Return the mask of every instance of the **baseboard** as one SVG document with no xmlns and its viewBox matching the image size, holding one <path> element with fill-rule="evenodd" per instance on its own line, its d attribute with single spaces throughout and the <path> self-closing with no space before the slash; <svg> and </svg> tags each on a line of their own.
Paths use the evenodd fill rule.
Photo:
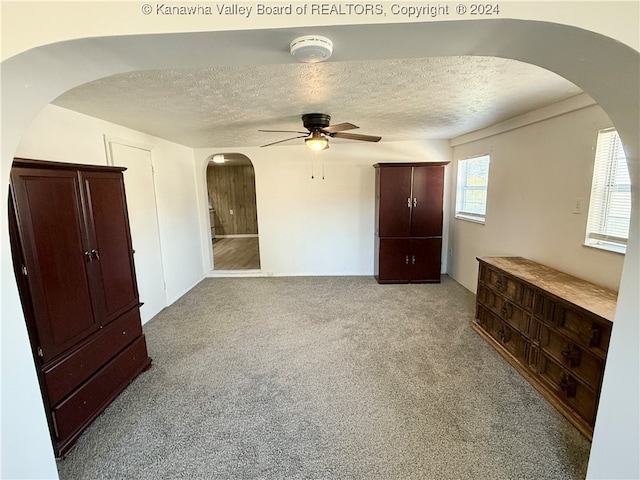
<svg viewBox="0 0 640 480">
<path fill-rule="evenodd" d="M 228 238 L 257 238 L 260 236 L 257 234 L 233 234 L 231 235 L 215 235 L 214 239 L 213 240 L 217 239 Z"/>
</svg>

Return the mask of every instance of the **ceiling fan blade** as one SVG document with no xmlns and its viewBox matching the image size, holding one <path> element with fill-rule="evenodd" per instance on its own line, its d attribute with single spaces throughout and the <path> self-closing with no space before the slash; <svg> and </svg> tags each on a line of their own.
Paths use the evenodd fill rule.
<svg viewBox="0 0 640 480">
<path fill-rule="evenodd" d="M 306 134 L 304 135 L 298 136 L 289 138 L 282 140 L 270 143 L 263 145 L 261 145 L 261 147 L 265 147 L 270 146 L 288 141 L 296 139 L 308 137 L 310 135 Z M 297 133 L 301 133 L 303 132 L 299 132 Z"/>
<path fill-rule="evenodd" d="M 329 134 L 331 137 L 355 140 L 372 142 L 376 142 L 380 141 L 382 137 L 378 136 L 364 135 L 360 134 L 346 133 L 337 132 Z"/>
<path fill-rule="evenodd" d="M 359 127 L 353 124 L 346 122 L 338 124 L 332 125 L 321 129 L 322 132 L 327 133 L 332 133 L 341 131 L 354 129 L 358 129 Z"/>
<path fill-rule="evenodd" d="M 295 131 L 275 130 L 268 130 L 260 129 L 259 132 L 281 133 L 290 133 L 309 134 L 309 132 Z"/>
</svg>

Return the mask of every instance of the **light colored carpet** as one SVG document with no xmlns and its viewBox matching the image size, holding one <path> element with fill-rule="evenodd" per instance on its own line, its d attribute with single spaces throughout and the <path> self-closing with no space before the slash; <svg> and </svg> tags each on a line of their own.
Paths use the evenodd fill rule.
<svg viewBox="0 0 640 480">
<path fill-rule="evenodd" d="M 584 478 L 590 444 L 559 414 L 469 326 L 474 314 L 474 295 L 446 276 L 436 285 L 379 285 L 370 277 L 208 278 L 144 326 L 153 367 L 141 376 L 95 421 L 67 458 L 58 464 L 61 479 L 566 479 Z"/>
</svg>

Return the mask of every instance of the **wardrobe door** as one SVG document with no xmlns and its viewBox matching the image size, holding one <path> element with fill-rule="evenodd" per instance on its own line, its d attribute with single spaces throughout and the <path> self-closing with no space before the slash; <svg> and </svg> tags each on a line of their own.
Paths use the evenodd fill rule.
<svg viewBox="0 0 640 480">
<path fill-rule="evenodd" d="M 411 239 L 407 238 L 381 238 L 379 245 L 379 253 L 378 282 L 383 283 L 404 283 L 410 281 L 411 269 L 411 262 L 410 249 Z"/>
<path fill-rule="evenodd" d="M 91 260 L 88 267 L 95 270 L 92 280 L 94 288 L 98 291 L 103 292 L 100 310 L 102 324 L 110 322 L 126 311 L 139 305 L 139 300 L 133 261 L 133 253 L 130 235 L 122 175 L 118 172 L 81 171 L 80 176 L 85 194 L 84 210 L 89 234 Z"/>
<path fill-rule="evenodd" d="M 73 171 L 24 168 L 12 168 L 11 176 L 14 202 L 20 239 L 24 248 L 25 273 L 30 290 L 34 317 L 38 332 L 38 341 L 44 363 L 57 356 L 99 328 L 98 319 L 94 316 L 92 291 L 86 268 L 88 247 L 82 226 L 82 204 L 77 174 Z"/>
<path fill-rule="evenodd" d="M 410 237 L 411 227 L 411 177 L 412 171 L 411 167 L 388 167 L 377 169 L 378 181 L 378 236 L 383 237 Z"/>
<path fill-rule="evenodd" d="M 411 237 L 433 237 L 442 235 L 443 211 L 444 166 L 421 166 L 414 168 L 413 175 L 413 203 L 411 223 Z"/>
<path fill-rule="evenodd" d="M 435 282 L 440 282 L 441 266 L 441 251 L 442 241 L 440 237 L 434 237 L 430 238 L 411 238 L 411 281 L 420 283 Z"/>
</svg>

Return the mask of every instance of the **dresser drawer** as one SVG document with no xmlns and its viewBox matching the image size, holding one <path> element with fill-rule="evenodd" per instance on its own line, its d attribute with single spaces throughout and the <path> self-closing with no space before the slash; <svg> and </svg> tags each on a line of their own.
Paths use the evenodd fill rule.
<svg viewBox="0 0 640 480">
<path fill-rule="evenodd" d="M 529 343 L 530 344 L 526 344 L 526 365 L 528 370 L 533 373 L 537 373 L 538 369 L 539 360 L 540 352 L 539 348 Z"/>
<path fill-rule="evenodd" d="M 575 340 L 579 345 L 592 350 L 598 353 L 602 356 L 605 356 L 608 349 L 611 331 L 611 326 L 604 323 L 598 320 L 593 316 L 573 307 L 558 303 L 555 309 L 554 321 L 556 328 L 564 334 Z"/>
<path fill-rule="evenodd" d="M 528 337 L 530 336 L 530 326 L 531 318 L 530 314 L 503 297 L 492 290 L 482 286 L 478 286 L 478 299 L 497 316 L 521 333 Z"/>
<path fill-rule="evenodd" d="M 54 406 L 87 379 L 101 367 L 142 333 L 141 323 L 139 315 L 139 309 L 135 308 L 109 324 L 97 332 L 85 343 L 79 348 L 54 365 L 44 371 L 45 383 L 51 405 Z"/>
<path fill-rule="evenodd" d="M 533 313 L 534 317 L 547 324 L 554 324 L 554 318 L 556 302 L 547 295 L 541 292 L 534 292 L 533 299 Z"/>
<path fill-rule="evenodd" d="M 604 364 L 603 360 L 591 354 L 569 339 L 542 325 L 541 329 L 540 346 L 545 353 L 553 358 L 593 388 L 599 388 L 603 374 Z"/>
<path fill-rule="evenodd" d="M 511 300 L 516 302 L 520 302 L 522 295 L 521 283 L 512 277 L 485 265 L 481 265 L 480 278 L 486 285 L 494 289 Z"/>
<path fill-rule="evenodd" d="M 514 356 L 520 359 L 526 358 L 526 343 L 518 332 L 486 308 L 480 307 L 478 310 L 478 322 L 484 330 Z"/>
<path fill-rule="evenodd" d="M 562 401 L 568 405 L 588 423 L 592 425 L 595 420 L 595 415 L 597 404 L 597 396 L 596 391 L 586 386 L 566 369 L 561 366 L 543 352 L 540 352 L 539 359 L 539 376 L 547 386 L 551 388 L 554 392 Z"/>
<path fill-rule="evenodd" d="M 76 391 L 52 410 L 56 434 L 61 445 L 71 439 L 87 424 L 100 414 L 105 407 L 129 384 L 132 379 L 149 364 L 144 336 L 141 336 L 100 370 Z"/>
</svg>

